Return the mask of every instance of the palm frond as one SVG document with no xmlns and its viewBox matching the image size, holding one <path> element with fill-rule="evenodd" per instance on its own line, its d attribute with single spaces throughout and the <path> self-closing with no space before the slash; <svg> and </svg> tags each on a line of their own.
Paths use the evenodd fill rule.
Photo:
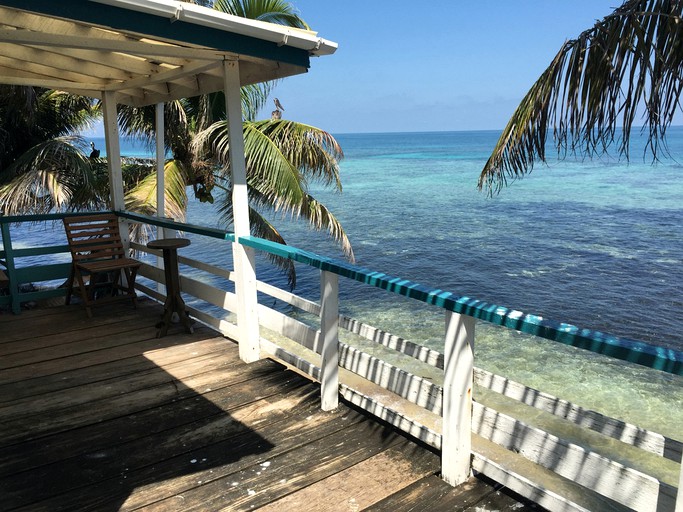
<svg viewBox="0 0 683 512">
<path fill-rule="evenodd" d="M 252 123 L 252 129 L 262 133 L 278 147 L 281 152 L 302 174 L 305 178 L 319 181 L 328 186 L 332 185 L 336 189 L 341 192 L 342 186 L 339 170 L 339 162 L 343 157 L 342 148 L 331 134 L 325 131 L 307 124 L 286 120 L 265 120 Z"/>
<path fill-rule="evenodd" d="M 300 16 L 292 4 L 285 0 L 216 0 L 214 4 L 214 9 L 230 14 L 242 17 L 293 27 L 305 29 L 311 29 L 308 25 Z"/>
<path fill-rule="evenodd" d="M 171 160 L 165 163 L 164 172 L 164 215 L 177 221 L 185 222 L 187 201 L 186 186 L 186 174 L 181 162 Z M 126 210 L 154 217 L 157 213 L 157 174 L 150 168 L 148 173 L 130 190 L 125 195 Z M 151 232 L 151 226 L 136 223 L 131 234 L 132 238 L 143 244 L 148 238 Z"/>
<path fill-rule="evenodd" d="M 258 189 L 263 195 L 268 197 L 273 207 L 277 210 L 283 208 L 287 209 L 299 204 L 303 200 L 305 183 L 301 174 L 297 169 L 285 156 L 278 146 L 262 132 L 254 128 L 254 123 L 244 122 L 243 127 L 247 173 L 247 179 L 249 186 Z M 221 121 L 214 124 L 206 130 L 196 135 L 195 146 L 209 146 L 214 157 L 223 167 L 224 177 L 230 178 L 224 174 L 229 172 L 229 153 L 230 147 L 227 132 L 227 122 Z"/>
<path fill-rule="evenodd" d="M 510 180 L 518 179 L 532 171 L 535 160 L 546 161 L 545 147 L 551 126 L 557 153 L 578 152 L 589 156 L 605 152 L 616 140 L 619 154 L 629 157 L 629 139 L 636 117 L 644 111 L 644 122 L 648 135 L 648 147 L 656 159 L 660 150 L 665 149 L 664 136 L 676 113 L 681 110 L 680 98 L 683 87 L 683 22 L 681 15 L 683 4 L 682 0 L 627 0 L 623 5 L 575 39 L 566 42 L 514 112 L 497 143 L 480 176 L 478 186 L 487 189 L 490 194 L 497 193 Z"/>
<path fill-rule="evenodd" d="M 181 221 L 185 220 L 185 212 L 187 204 L 186 185 L 186 177 L 182 166 L 179 162 L 171 160 L 164 165 L 164 192 L 165 216 Z M 137 184 L 125 194 L 126 210 L 148 215 L 156 215 L 157 207 L 157 179 L 156 172 L 148 172 Z"/>
<path fill-rule="evenodd" d="M 16 159 L 3 175 L 5 182 L 0 189 L 0 202 L 6 215 L 33 213 L 44 213 L 54 210 L 61 211 L 99 205 L 100 199 L 93 186 L 94 178 L 91 163 L 83 153 L 84 141 L 78 137 L 60 137 L 43 142 L 31 148 Z"/>
<path fill-rule="evenodd" d="M 333 240 L 341 245 L 342 250 L 349 261 L 355 262 L 355 256 L 350 242 L 341 224 L 338 220 L 326 206 L 318 201 L 312 196 L 308 194 L 303 202 L 299 211 L 299 215 L 308 220 L 309 224 L 315 229 L 319 231 L 326 231 Z"/>
</svg>

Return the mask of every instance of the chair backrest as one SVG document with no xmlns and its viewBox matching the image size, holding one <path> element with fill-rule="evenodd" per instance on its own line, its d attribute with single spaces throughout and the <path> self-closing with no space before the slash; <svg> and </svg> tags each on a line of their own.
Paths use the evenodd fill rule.
<svg viewBox="0 0 683 512">
<path fill-rule="evenodd" d="M 68 242 L 73 259 L 77 263 L 126 257 L 119 229 L 119 223 L 117 217 L 113 214 L 94 214 L 87 216 L 67 217 L 63 219 Z"/>
</svg>

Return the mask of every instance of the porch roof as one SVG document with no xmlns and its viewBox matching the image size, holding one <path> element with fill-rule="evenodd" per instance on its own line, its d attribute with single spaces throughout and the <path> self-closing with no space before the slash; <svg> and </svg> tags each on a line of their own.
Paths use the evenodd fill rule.
<svg viewBox="0 0 683 512">
<path fill-rule="evenodd" d="M 320 38 L 313 32 L 237 17 L 192 4 L 169 0 L 9 0 L 0 0 L 0 84 L 38 86 L 99 98 L 107 91 L 115 92 L 117 103 L 141 106 L 223 90 L 223 60 L 240 60 L 240 83 L 244 85 L 305 73 L 310 65 L 309 57 L 333 54 L 337 47 L 336 43 Z"/>
</svg>

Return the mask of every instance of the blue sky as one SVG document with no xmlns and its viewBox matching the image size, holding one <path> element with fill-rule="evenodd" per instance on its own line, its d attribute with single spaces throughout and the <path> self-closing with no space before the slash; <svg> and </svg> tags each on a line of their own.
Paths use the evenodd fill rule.
<svg viewBox="0 0 683 512">
<path fill-rule="evenodd" d="M 310 72 L 280 81 L 270 99 L 278 97 L 285 109 L 284 117 L 319 127 L 335 134 L 344 133 L 438 131 L 502 129 L 516 106 L 565 41 L 576 36 L 620 5 L 620 0 L 434 0 L 430 2 L 408 2 L 404 0 L 292 0 L 301 15 L 320 36 L 338 43 L 340 48 L 331 56 L 312 58 Z M 271 100 L 259 117 L 268 118 L 274 106 Z M 103 136 L 102 126 L 92 129 L 92 136 Z"/>
<path fill-rule="evenodd" d="M 293 0 L 301 15 L 320 36 L 338 43 L 340 47 L 334 55 L 312 59 L 309 74 L 284 79 L 271 96 L 279 98 L 285 109 L 284 117 L 310 124 L 334 133 L 502 129 L 513 110 L 565 41 L 574 37 L 621 4 L 620 0 L 439 0 L 429 2 L 336 0 Z M 273 105 L 271 101 L 261 117 L 269 117 Z"/>
</svg>

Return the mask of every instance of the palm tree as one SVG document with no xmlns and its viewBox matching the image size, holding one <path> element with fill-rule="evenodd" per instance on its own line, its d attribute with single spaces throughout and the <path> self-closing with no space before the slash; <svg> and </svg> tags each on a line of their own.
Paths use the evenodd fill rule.
<svg viewBox="0 0 683 512">
<path fill-rule="evenodd" d="M 320 182 L 337 190 L 342 191 L 338 162 L 343 156 L 342 149 L 330 134 L 318 128 L 289 120 L 255 121 L 256 116 L 267 100 L 274 83 L 242 87 L 242 111 L 250 205 L 250 223 L 254 235 L 281 243 L 287 243 L 273 224 L 266 219 L 265 213 L 277 212 L 306 220 L 312 228 L 326 231 L 334 241 L 339 242 L 345 255 L 353 261 L 353 250 L 340 222 L 325 206 L 308 193 L 308 183 Z M 174 157 L 165 166 L 166 176 L 172 175 L 177 186 L 171 194 L 181 196 L 184 192 L 184 184 L 191 184 L 199 201 L 213 203 L 218 198 L 223 221 L 228 227 L 232 222 L 232 202 L 224 93 L 215 93 L 165 104 L 165 140 Z M 232 14 L 302 28 L 309 28 L 288 3 L 278 0 L 217 0 L 213 8 Z M 154 109 L 124 107 L 119 110 L 119 122 L 125 134 L 146 137 L 151 142 L 154 135 Z M 151 177 L 130 193 L 138 198 L 138 204 L 154 205 L 155 178 Z M 272 261 L 287 273 L 292 289 L 297 282 L 292 261 L 273 256 Z"/>
<path fill-rule="evenodd" d="M 99 114 L 98 108 L 90 99 L 61 92 L 34 87 L 0 86 L 0 202 L 3 214 L 40 213 L 72 207 L 76 209 L 84 207 L 87 203 L 100 201 L 96 165 L 85 156 L 86 146 L 85 141 L 74 134 L 90 125 Z"/>
<path fill-rule="evenodd" d="M 629 139 L 635 118 L 643 111 L 648 132 L 647 145 L 656 159 L 660 151 L 666 151 L 665 134 L 675 114 L 681 111 L 680 97 L 683 86 L 683 23 L 682 16 L 683 0 L 627 0 L 611 14 L 572 40 L 566 42 L 545 71 L 528 92 L 513 114 L 496 145 L 479 178 L 479 188 L 486 188 L 490 194 L 499 192 L 508 180 L 515 180 L 530 172 L 536 159 L 546 162 L 545 143 L 551 132 L 559 154 L 580 152 L 589 156 L 606 151 L 616 139 L 619 154 L 629 156 Z"/>
<path fill-rule="evenodd" d="M 74 134 L 86 127 L 99 115 L 99 104 L 89 99 L 57 91 L 4 86 L 0 90 L 0 203 L 5 214 L 34 213 L 105 208 L 109 197 L 106 161 L 86 157 L 89 151 L 84 140 Z M 286 243 L 275 227 L 262 214 L 274 211 L 306 219 L 313 228 L 327 231 L 333 239 L 339 242 L 348 258 L 353 260 L 353 251 L 341 224 L 327 208 L 308 193 L 308 183 L 318 181 L 341 191 L 338 162 L 344 153 L 331 135 L 319 129 L 291 121 L 283 121 L 276 124 L 255 121 L 257 113 L 264 105 L 274 85 L 268 83 L 242 87 L 242 103 L 251 205 L 250 216 L 254 234 L 279 242 Z M 165 140 L 174 157 L 165 164 L 166 216 L 183 219 L 187 203 L 186 186 L 192 184 L 196 196 L 202 201 L 213 202 L 215 192 L 219 191 L 220 207 L 227 225 L 231 223 L 230 171 L 227 164 L 228 144 L 224 120 L 226 116 L 223 93 L 218 93 L 166 103 L 165 108 Z M 300 28 L 309 28 L 289 3 L 279 0 L 218 0 L 214 8 L 227 13 Z M 156 176 L 151 165 L 123 165 L 126 209 L 152 215 L 156 210 Z M 119 111 L 119 121 L 124 134 L 154 138 L 154 108 L 121 107 Z M 277 258 L 275 262 L 287 272 L 291 286 L 295 284 L 294 266 L 290 261 Z M 210 5 L 210 1 L 195 1 L 202 5 Z M 201 134 L 196 143 L 192 140 Z"/>
</svg>

